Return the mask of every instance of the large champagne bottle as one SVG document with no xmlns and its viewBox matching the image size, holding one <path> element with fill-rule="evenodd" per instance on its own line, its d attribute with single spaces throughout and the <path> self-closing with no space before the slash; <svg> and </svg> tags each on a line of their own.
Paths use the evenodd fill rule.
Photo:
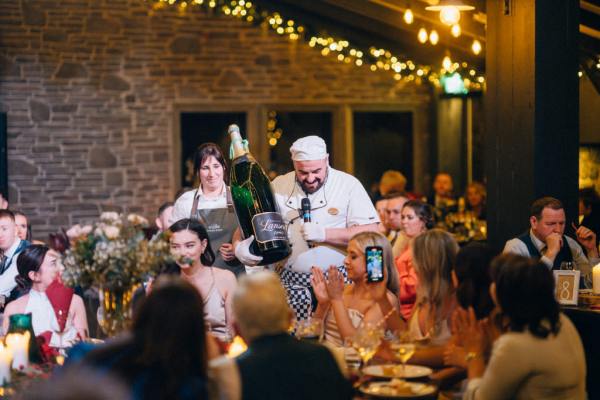
<svg viewBox="0 0 600 400">
<path fill-rule="evenodd" d="M 232 162 L 230 174 L 230 183 L 232 198 L 239 223 L 245 238 L 254 235 L 255 239 L 251 248 L 252 253 L 264 257 L 259 265 L 266 265 L 282 260 L 290 254 L 290 248 L 287 235 L 287 228 L 277 208 L 271 188 L 269 179 L 262 168 L 250 153 L 242 140 L 238 125 L 230 125 L 228 130 L 231 140 L 231 154 Z"/>
</svg>

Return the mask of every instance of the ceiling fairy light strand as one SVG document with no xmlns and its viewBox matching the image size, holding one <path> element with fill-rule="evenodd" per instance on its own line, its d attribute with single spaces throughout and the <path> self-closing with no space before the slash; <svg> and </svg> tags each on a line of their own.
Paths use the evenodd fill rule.
<svg viewBox="0 0 600 400">
<path fill-rule="evenodd" d="M 445 68 L 440 61 L 440 65 L 436 67 L 429 65 L 418 64 L 406 56 L 395 55 L 389 50 L 372 46 L 368 49 L 355 47 L 347 40 L 326 34 L 291 18 L 283 17 L 280 13 L 264 9 L 251 1 L 241 0 L 145 0 L 153 4 L 153 10 L 159 10 L 166 7 L 176 7 L 182 13 L 196 9 L 200 9 L 210 13 L 237 18 L 252 24 L 267 27 L 282 36 L 287 36 L 289 40 L 294 41 L 302 40 L 309 46 L 318 50 L 324 57 L 332 57 L 338 61 L 347 64 L 352 64 L 357 67 L 368 68 L 372 71 L 389 71 L 396 81 L 404 80 L 410 82 L 421 83 L 428 82 L 439 87 L 441 78 L 446 74 L 457 73 L 462 76 L 466 88 L 470 91 L 482 90 L 485 78 L 471 66 L 465 62 L 452 64 L 451 68 Z M 423 35 L 434 44 L 440 39 L 436 31 L 428 37 L 426 30 Z"/>
</svg>

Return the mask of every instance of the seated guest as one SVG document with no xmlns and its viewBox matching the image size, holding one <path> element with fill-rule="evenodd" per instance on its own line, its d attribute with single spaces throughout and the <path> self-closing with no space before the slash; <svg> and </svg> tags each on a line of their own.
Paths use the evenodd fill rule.
<svg viewBox="0 0 600 400">
<path fill-rule="evenodd" d="M 312 286 L 319 303 L 313 317 L 325 320 L 325 340 L 338 346 L 342 346 L 345 339 L 353 336 L 362 322 L 378 323 L 386 319 L 383 327 L 393 331 L 403 328 L 396 323 L 399 319 L 390 319 L 388 314 L 398 310 L 398 280 L 393 260 L 391 246 L 383 235 L 373 232 L 363 232 L 352 237 L 347 248 L 347 256 L 343 259 L 349 279 L 354 283 L 344 286 L 343 276 L 335 266 L 329 268 L 327 280 L 321 269 L 314 267 L 311 279 Z M 384 280 L 380 282 L 367 282 L 366 260 L 365 251 L 368 246 L 378 246 L 383 248 L 383 266 Z"/>
<path fill-rule="evenodd" d="M 563 204 L 557 199 L 550 197 L 544 197 L 537 200 L 532 204 L 530 214 L 530 230 L 506 242 L 503 252 L 517 254 L 529 257 L 539 258 L 550 269 L 560 269 L 562 262 L 573 262 L 574 268 L 581 271 L 583 281 L 588 287 L 591 277 L 591 265 L 597 264 L 600 260 L 596 243 L 596 234 L 585 227 L 581 226 L 575 231 L 577 241 L 565 235 L 566 218 Z M 587 253 L 587 258 L 578 242 L 584 247 Z"/>
<path fill-rule="evenodd" d="M 382 175 L 379 184 L 379 192 L 381 196 L 385 197 L 392 193 L 404 193 L 406 190 L 407 179 L 401 172 L 394 170 L 386 170 Z"/>
<path fill-rule="evenodd" d="M 33 330 L 36 336 L 43 336 L 51 347 L 68 347 L 78 341 L 87 337 L 88 328 L 86 314 L 83 300 L 70 289 L 57 282 L 59 270 L 57 264 L 59 255 L 44 245 L 30 245 L 19 254 L 17 261 L 18 274 L 16 278 L 20 288 L 28 293 L 11 302 L 6 306 L 3 321 L 3 332 L 7 332 L 9 325 L 9 317 L 14 314 L 31 313 Z"/>
<path fill-rule="evenodd" d="M 26 240 L 30 242 L 32 241 L 31 227 L 28 222 L 28 220 L 25 214 L 19 211 L 13 211 L 15 218 L 16 229 L 17 235 L 21 240 Z"/>
<path fill-rule="evenodd" d="M 496 319 L 503 334 L 490 346 L 484 333 L 486 323 L 477 320 L 473 309 L 457 311 L 455 322 L 456 331 L 467 351 L 466 361 L 469 381 L 464 399 L 546 399 L 583 400 L 587 398 L 585 386 L 586 372 L 585 355 L 579 334 L 570 320 L 561 313 L 554 294 L 554 277 L 542 262 L 515 255 L 502 255 L 493 261 L 491 293 L 500 313 Z M 491 355 L 486 367 L 483 354 L 491 349 Z"/>
<path fill-rule="evenodd" d="M 400 254 L 395 260 L 398 276 L 400 288 L 400 304 L 402 317 L 406 320 L 410 319 L 417 295 L 418 278 L 413 266 L 411 246 L 415 238 L 433 227 L 433 216 L 430 206 L 418 200 L 410 200 L 404 204 L 401 215 L 402 219 L 402 231 L 407 240 L 403 241 L 405 247 L 400 250 Z"/>
<path fill-rule="evenodd" d="M 24 250 L 30 243 L 19 238 L 16 233 L 17 230 L 14 213 L 6 209 L 0 209 L 0 308 L 4 307 L 13 290 L 17 285 L 15 278 L 18 274 L 17 265 L 17 258 L 20 252 Z"/>
<path fill-rule="evenodd" d="M 232 316 L 231 318 L 231 299 L 237 284 L 235 276 L 232 272 L 223 269 L 212 267 L 215 257 L 207 232 L 203 225 L 198 221 L 185 218 L 174 223 L 169 229 L 172 234 L 170 238 L 170 247 L 172 255 L 177 258 L 176 262 L 181 269 L 181 276 L 198 289 L 204 300 L 205 321 L 209 331 L 221 340 L 227 341 L 231 339 Z"/>
<path fill-rule="evenodd" d="M 409 322 L 409 333 L 412 339 L 418 341 L 425 340 L 429 343 L 430 347 L 419 354 L 418 350 L 413 358 L 413 362 L 434 366 L 442 365 L 444 347 L 451 338 L 450 320 L 456 306 L 456 300 L 455 293 L 451 278 L 452 267 L 455 263 L 458 245 L 452 235 L 439 229 L 433 229 L 416 237 L 412 245 L 413 261 L 418 278 L 417 299 L 413 313 Z"/>
<path fill-rule="evenodd" d="M 401 215 L 404 204 L 409 200 L 403 193 L 392 193 L 387 195 L 386 213 L 385 218 L 386 223 L 389 228 L 388 239 L 392 247 L 394 258 L 398 257 L 407 244 L 408 237 L 402 232 L 402 215 Z"/>
<path fill-rule="evenodd" d="M 600 232 L 600 197 L 593 187 L 579 189 L 579 225 L 584 226 L 595 232 Z"/>
<path fill-rule="evenodd" d="M 168 229 L 174 221 L 173 222 L 172 218 L 174 203 L 172 202 L 165 202 L 159 207 L 156 220 L 155 218 L 155 223 L 157 227 L 159 232 L 167 231 Z"/>
<path fill-rule="evenodd" d="M 494 257 L 494 253 L 488 245 L 475 242 L 467 245 L 459 250 L 452 273 L 453 284 L 456 289 L 456 297 L 459 304 L 463 309 L 473 308 L 478 321 L 494 314 L 495 305 L 491 297 L 489 289 L 491 282 L 491 262 Z M 444 354 L 444 364 L 458 366 L 466 368 L 464 345 L 453 335 L 453 340 L 446 348 Z M 494 335 L 489 340 L 495 339 L 497 332 L 489 332 Z"/>
<path fill-rule="evenodd" d="M 434 179 L 433 188 L 434 192 L 427 198 L 427 203 L 433 207 L 437 223 L 443 222 L 445 217 L 448 213 L 457 211 L 457 205 L 456 200 L 453 194 L 453 181 L 451 175 L 445 172 L 439 172 Z"/>
<path fill-rule="evenodd" d="M 380 198 L 375 201 L 375 207 L 381 222 L 381 224 L 379 224 L 379 230 L 382 234 L 386 235 L 388 234 L 390 230 L 388 226 L 387 227 L 386 214 L 387 199 L 383 198 Z"/>
<path fill-rule="evenodd" d="M 481 220 L 486 220 L 486 200 L 487 194 L 485 186 L 479 182 L 473 181 L 467 186 L 465 195 L 466 201 L 466 207 L 468 211 L 472 212 L 475 218 Z"/>
<path fill-rule="evenodd" d="M 273 272 L 264 271 L 241 278 L 233 302 L 236 326 L 240 334 L 248 344 L 248 350 L 240 355 L 235 361 L 239 370 L 241 385 L 242 400 L 309 399 L 315 400 L 352 399 L 351 385 L 344 377 L 330 351 L 323 346 L 306 341 L 300 341 L 286 334 L 293 314 L 287 302 L 285 289 L 281 285 L 279 277 Z"/>
<path fill-rule="evenodd" d="M 184 400 L 218 398 L 213 395 L 209 397 L 209 372 L 208 365 L 209 353 L 214 357 L 214 343 L 207 339 L 205 326 L 202 297 L 193 286 L 177 277 L 162 277 L 157 280 L 148 296 L 143 301 L 134 316 L 132 328 L 130 334 L 91 351 L 83 360 L 84 366 L 89 366 L 98 371 L 105 371 L 125 382 L 131 391 L 131 398 L 136 400 L 171 399 L 179 399 Z M 217 377 L 216 381 L 220 382 L 222 377 Z"/>
</svg>

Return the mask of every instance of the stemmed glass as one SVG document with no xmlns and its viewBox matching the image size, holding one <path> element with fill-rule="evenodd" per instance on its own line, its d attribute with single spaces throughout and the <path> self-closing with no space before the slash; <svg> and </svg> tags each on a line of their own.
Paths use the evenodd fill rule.
<svg viewBox="0 0 600 400">
<path fill-rule="evenodd" d="M 396 338 L 392 341 L 390 346 L 400 360 L 402 364 L 402 372 L 403 378 L 406 374 L 406 364 L 408 360 L 412 357 L 416 349 L 416 344 L 412 341 L 408 332 L 404 331 L 397 334 Z"/>
<path fill-rule="evenodd" d="M 321 320 L 317 318 L 310 318 L 302 320 L 297 320 L 295 324 L 295 336 L 300 339 L 303 340 L 319 341 L 321 339 L 323 331 L 323 325 Z"/>
<path fill-rule="evenodd" d="M 349 339 L 350 344 L 357 352 L 361 359 L 363 366 L 367 365 L 368 361 L 375 355 L 381 343 L 383 335 L 383 331 L 379 325 L 368 323 L 361 323 L 354 336 Z"/>
<path fill-rule="evenodd" d="M 64 352 L 63 337 L 66 331 L 70 321 L 69 322 L 71 314 L 62 309 L 58 310 L 56 318 L 57 318 L 58 327 L 54 332 L 58 335 L 59 341 L 59 352 Z"/>
</svg>

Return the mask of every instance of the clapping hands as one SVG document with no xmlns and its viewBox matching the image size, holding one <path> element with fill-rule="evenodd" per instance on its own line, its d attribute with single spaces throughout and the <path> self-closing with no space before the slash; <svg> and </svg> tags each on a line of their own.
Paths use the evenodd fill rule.
<svg viewBox="0 0 600 400">
<path fill-rule="evenodd" d="M 336 267 L 337 266 L 329 266 L 328 277 L 326 278 L 324 273 L 319 267 L 312 267 L 311 284 L 316 297 L 319 303 L 325 304 L 333 300 L 341 300 L 343 296 L 344 286 L 344 280 L 343 276 Z"/>
</svg>

